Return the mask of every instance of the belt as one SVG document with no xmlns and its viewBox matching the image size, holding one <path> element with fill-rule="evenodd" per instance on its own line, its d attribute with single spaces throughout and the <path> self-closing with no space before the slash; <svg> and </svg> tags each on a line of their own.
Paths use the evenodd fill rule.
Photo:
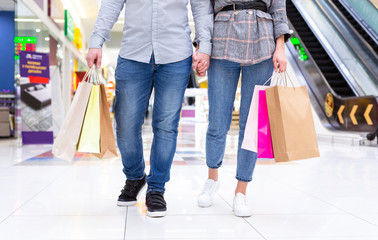
<svg viewBox="0 0 378 240">
<path fill-rule="evenodd" d="M 260 1 L 255 1 L 257 2 L 249 2 L 234 4 L 223 7 L 220 11 L 230 11 L 241 10 L 252 9 L 259 10 L 264 12 L 268 12 L 267 7 L 265 3 Z"/>
</svg>

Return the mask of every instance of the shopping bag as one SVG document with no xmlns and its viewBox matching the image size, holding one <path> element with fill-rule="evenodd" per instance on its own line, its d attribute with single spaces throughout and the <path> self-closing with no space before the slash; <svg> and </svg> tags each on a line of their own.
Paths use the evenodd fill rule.
<svg viewBox="0 0 378 240">
<path fill-rule="evenodd" d="M 264 90 L 260 90 L 259 93 L 258 114 L 258 142 L 257 157 L 260 158 L 274 158 L 273 150 L 269 120 L 267 105 L 266 96 L 266 91 Z"/>
<path fill-rule="evenodd" d="M 306 86 L 296 87 L 289 87 L 286 82 L 283 86 L 274 86 L 266 89 L 266 95 L 269 119 L 274 153 L 275 161 L 278 162 L 282 162 L 319 157 L 319 153 L 317 139 L 313 119 L 310 101 Z"/>
<path fill-rule="evenodd" d="M 245 149 L 250 151 L 257 152 L 258 138 L 258 117 L 259 95 L 259 91 L 268 88 L 269 86 L 256 85 L 254 89 L 254 91 L 251 103 L 247 120 L 245 130 L 244 137 L 241 148 Z"/>
<path fill-rule="evenodd" d="M 84 120 L 80 135 L 79 141 L 77 145 L 77 151 L 79 152 L 96 153 L 100 153 L 100 85 L 93 85 L 92 87 L 90 96 L 85 114 Z"/>
<path fill-rule="evenodd" d="M 79 139 L 84 117 L 86 111 L 87 105 L 91 92 L 92 88 L 92 84 L 84 81 L 79 84 L 79 85 L 73 100 L 66 117 L 56 138 L 54 142 L 52 151 L 55 157 L 65 160 L 69 161 L 73 160 L 76 150 L 76 146 Z"/>
<path fill-rule="evenodd" d="M 101 114 L 100 123 L 100 153 L 98 154 L 93 154 L 97 157 L 102 159 L 104 158 L 108 158 L 117 157 L 117 152 L 115 144 L 115 138 L 113 133 L 113 129 L 109 110 L 105 88 L 103 84 L 101 84 L 100 87 L 100 116 Z"/>
</svg>

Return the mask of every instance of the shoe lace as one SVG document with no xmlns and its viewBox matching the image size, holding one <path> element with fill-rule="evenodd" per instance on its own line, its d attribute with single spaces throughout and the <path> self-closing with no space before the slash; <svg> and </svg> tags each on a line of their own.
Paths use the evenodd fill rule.
<svg viewBox="0 0 378 240">
<path fill-rule="evenodd" d="M 201 193 L 210 193 L 211 189 L 212 189 L 213 183 L 209 181 L 206 181 L 204 185 Z"/>
<path fill-rule="evenodd" d="M 236 201 L 238 205 L 247 205 L 247 199 L 245 195 L 239 195 L 236 197 Z"/>
</svg>

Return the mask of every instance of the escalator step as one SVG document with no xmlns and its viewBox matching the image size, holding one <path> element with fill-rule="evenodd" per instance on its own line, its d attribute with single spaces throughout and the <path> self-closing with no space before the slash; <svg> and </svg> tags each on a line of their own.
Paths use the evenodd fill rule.
<svg viewBox="0 0 378 240">
<path fill-rule="evenodd" d="M 303 45 L 307 48 L 309 53 L 312 57 L 329 84 L 336 93 L 341 96 L 355 96 L 352 90 L 343 77 L 320 43 L 315 36 L 309 27 L 306 22 L 296 8 L 292 1 L 287 0 L 287 14 L 290 21 L 292 25 L 302 41 Z"/>
</svg>

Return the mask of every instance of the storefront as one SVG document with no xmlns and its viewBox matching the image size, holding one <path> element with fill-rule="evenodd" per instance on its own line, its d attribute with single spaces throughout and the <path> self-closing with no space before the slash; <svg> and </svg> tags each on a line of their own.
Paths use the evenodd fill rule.
<svg viewBox="0 0 378 240">
<path fill-rule="evenodd" d="M 80 19 L 72 17 L 70 11 L 73 7 L 61 0 L 21 0 L 15 3 L 15 49 L 14 53 L 15 63 L 15 73 L 16 99 L 18 99 L 16 115 L 16 131 L 15 136 L 22 138 L 24 144 L 43 143 L 52 143 L 53 139 L 53 132 L 56 133 L 63 121 L 65 114 L 70 106 L 71 100 L 77 85 L 77 77 L 75 72 L 86 70 L 84 47 L 86 43 L 82 36 L 80 28 Z M 25 63 L 24 55 L 19 56 L 21 51 L 30 53 L 27 57 L 34 58 L 39 54 L 48 58 L 48 62 L 30 63 L 39 65 L 39 67 L 48 67 L 48 82 L 33 82 L 27 74 L 19 70 L 27 67 L 31 68 L 36 66 L 29 66 Z"/>
</svg>

